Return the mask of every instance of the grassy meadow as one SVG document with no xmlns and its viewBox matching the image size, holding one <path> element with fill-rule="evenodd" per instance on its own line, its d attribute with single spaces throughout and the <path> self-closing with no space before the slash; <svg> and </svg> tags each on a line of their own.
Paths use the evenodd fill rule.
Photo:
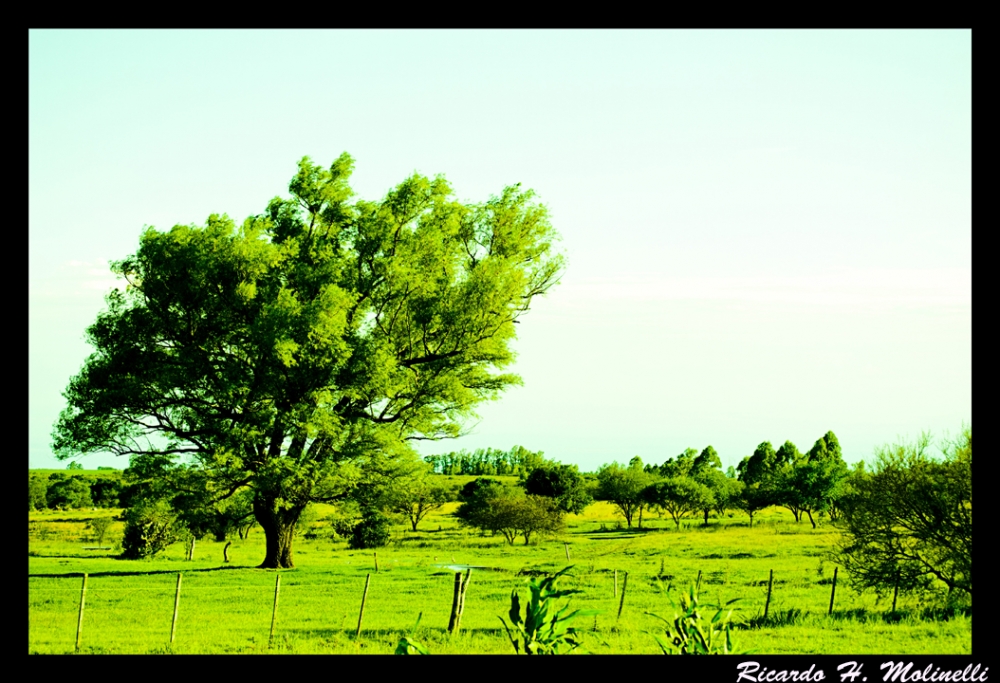
<svg viewBox="0 0 1000 683">
<path fill-rule="evenodd" d="M 414 534 L 406 523 L 397 524 L 391 544 L 377 551 L 378 573 L 373 551 L 348 551 L 345 542 L 302 531 L 295 543 L 295 569 L 277 572 L 256 569 L 264 554 L 262 532 L 256 527 L 246 540 L 232 540 L 230 564 L 223 563 L 223 544 L 206 539 L 197 542 L 193 560 L 185 560 L 187 548 L 177 543 L 151 561 L 115 560 L 113 550 L 95 549 L 86 520 L 115 510 L 30 513 L 29 518 L 29 653 L 68 653 L 74 650 L 83 573 L 88 573 L 80 652 L 87 653 L 391 653 L 421 616 L 416 638 L 434 653 L 514 653 L 498 617 L 507 615 L 513 588 L 527 597 L 526 579 L 573 565 L 562 586 L 582 591 L 569 599 L 574 608 L 602 610 L 600 615 L 578 621 L 586 649 L 593 653 L 659 653 L 652 635 L 661 622 L 646 612 L 673 617 L 672 598 L 701 577 L 701 600 L 712 602 L 737 598 L 735 646 L 761 654 L 971 654 L 971 615 L 931 610 L 915 598 L 901 593 L 895 614 L 890 614 L 891 600 L 852 592 L 840 571 L 832 616 L 828 615 L 834 567 L 827 554 L 840 534 L 829 522 L 814 530 L 807 521 L 796 523 L 789 512 L 775 507 L 756 516 L 752 530 L 743 516 L 711 520 L 707 529 L 690 520 L 678 531 L 668 517 L 646 516 L 643 530 L 628 532 L 610 504 L 596 502 L 582 515 L 570 515 L 565 533 L 527 546 L 460 528 L 452 515 L 455 503 L 431 514 Z M 456 567 L 473 566 L 460 633 L 447 635 Z M 183 574 L 175 642 L 169 643 L 178 572 Z M 367 574 L 371 577 L 360 638 L 354 637 Z M 268 649 L 276 575 L 281 578 L 274 637 Z M 770 570 L 775 576 L 767 620 L 762 619 Z M 105 547 L 120 539 L 121 523 L 117 521 L 105 540 Z M 319 532 L 323 510 L 319 505 L 310 524 Z"/>
</svg>

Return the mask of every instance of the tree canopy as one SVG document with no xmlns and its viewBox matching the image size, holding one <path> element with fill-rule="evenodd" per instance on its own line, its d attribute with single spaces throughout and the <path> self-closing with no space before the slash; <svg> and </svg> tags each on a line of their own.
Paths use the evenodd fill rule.
<svg viewBox="0 0 1000 683">
<path fill-rule="evenodd" d="M 882 447 L 877 452 L 873 472 L 858 468 L 852 475 L 850 489 L 842 498 L 844 538 L 838 549 L 838 559 L 848 571 L 855 589 L 870 588 L 882 593 L 896 589 L 932 589 L 938 580 L 951 591 L 958 591 L 972 597 L 972 437 L 971 428 L 965 429 L 957 441 L 945 447 L 942 460 L 929 455 L 930 437 L 924 434 L 914 442 Z"/>
<path fill-rule="evenodd" d="M 198 467 L 206 499 L 219 500 L 247 486 L 253 491 L 253 511 L 268 540 L 263 567 L 292 567 L 292 539 L 296 523 L 308 502 L 339 500 L 398 458 L 413 458 L 412 440 L 456 437 L 477 404 L 520 382 L 516 375 L 500 372 L 513 361 L 514 325 L 535 299 L 556 284 L 562 265 L 546 210 L 516 184 L 479 205 L 458 203 L 445 179 L 411 175 L 379 201 L 351 201 L 350 177 L 354 161 L 345 153 L 326 169 L 302 158 L 288 188 L 292 197 L 272 199 L 265 211 L 237 225 L 225 215 L 211 215 L 204 226 L 179 225 L 166 232 L 146 229 L 136 253 L 112 265 L 128 286 L 107 296 L 107 307 L 86 333 L 94 351 L 66 389 L 67 406 L 54 427 L 54 451 L 63 459 L 90 452 L 164 457 Z"/>
</svg>

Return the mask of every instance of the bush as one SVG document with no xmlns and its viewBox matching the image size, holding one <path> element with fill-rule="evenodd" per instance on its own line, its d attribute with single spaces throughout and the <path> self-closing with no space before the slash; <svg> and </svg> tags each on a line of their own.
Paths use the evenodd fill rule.
<svg viewBox="0 0 1000 683">
<path fill-rule="evenodd" d="M 362 512 L 362 520 L 354 526 L 349 543 L 350 549 L 370 549 L 382 547 L 388 544 L 390 539 L 391 521 L 382 512 L 375 508 L 365 508 Z"/>
<path fill-rule="evenodd" d="M 49 484 L 46 495 L 47 504 L 49 508 L 58 508 L 65 509 L 89 507 L 93 506 L 90 487 L 82 477 L 76 476 L 64 478 L 53 475 L 49 480 Z"/>
<path fill-rule="evenodd" d="M 152 557 L 179 540 L 188 533 L 167 501 L 158 500 L 156 501 L 137 501 L 135 505 L 125 510 L 120 518 L 125 522 L 121 558 L 126 559 L 139 559 Z"/>
</svg>

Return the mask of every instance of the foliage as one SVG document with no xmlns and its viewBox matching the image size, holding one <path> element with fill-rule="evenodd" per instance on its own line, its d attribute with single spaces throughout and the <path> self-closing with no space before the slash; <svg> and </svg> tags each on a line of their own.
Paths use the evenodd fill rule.
<svg viewBox="0 0 1000 683">
<path fill-rule="evenodd" d="M 739 654 L 734 651 L 731 633 L 733 609 L 727 611 L 724 609 L 740 599 L 732 599 L 723 606 L 708 605 L 718 610 L 710 621 L 703 617 L 696 586 L 692 585 L 687 592 L 681 594 L 680 614 L 676 610 L 673 621 L 647 611 L 647 613 L 667 623 L 665 638 L 657 634 L 652 634 L 664 654 Z"/>
<path fill-rule="evenodd" d="M 933 459 L 929 453 L 931 438 L 926 433 L 912 443 L 900 443 L 878 449 L 871 474 L 861 471 L 852 477 L 851 490 L 842 500 L 844 536 L 835 557 L 847 569 L 852 585 L 858 590 L 873 589 L 880 594 L 899 588 L 904 590 L 929 589 L 937 579 L 950 589 L 971 596 L 972 520 L 972 461 L 971 428 L 965 428 L 957 441 L 943 447 L 943 460 Z"/>
<path fill-rule="evenodd" d="M 46 493 L 46 501 L 49 508 L 69 509 L 73 508 L 92 507 L 93 503 L 91 496 L 91 487 L 82 477 L 76 476 L 65 477 L 57 473 L 50 476 Z"/>
<path fill-rule="evenodd" d="M 425 456 L 424 460 L 431 465 L 433 471 L 440 474 L 485 476 L 498 475 L 519 475 L 531 471 L 545 462 L 541 451 L 533 452 L 516 444 L 508 451 L 490 448 L 482 448 L 469 452 L 464 450 L 456 452 Z"/>
<path fill-rule="evenodd" d="M 408 635 L 402 637 L 399 641 L 394 654 L 399 655 L 426 655 L 430 654 L 429 649 L 415 638 L 422 614 L 422 612 L 418 617 L 416 622 Z"/>
<path fill-rule="evenodd" d="M 373 549 L 383 547 L 388 544 L 391 537 L 391 520 L 378 509 L 370 506 L 364 506 L 362 510 L 361 520 L 354 526 L 352 534 L 349 540 L 349 548 L 354 549 Z"/>
<path fill-rule="evenodd" d="M 755 513 L 780 501 L 778 487 L 780 464 L 772 445 L 768 442 L 762 442 L 751 456 L 745 457 L 738 465 L 739 479 L 743 484 L 741 495 L 735 502 L 736 506 L 748 514 L 751 527 Z"/>
<path fill-rule="evenodd" d="M 61 459 L 94 452 L 161 457 L 189 463 L 209 481 L 198 487 L 213 499 L 248 487 L 253 493 L 253 511 L 268 540 L 262 567 L 291 567 L 293 530 L 306 504 L 349 498 L 357 486 L 379 479 L 394 462 L 415 458 L 412 440 L 457 437 L 476 405 L 521 382 L 518 376 L 500 372 L 512 362 L 516 322 L 558 279 L 563 260 L 552 252 L 557 235 L 531 193 L 514 186 L 475 206 L 458 203 L 445 179 L 412 175 L 378 201 L 350 201 L 353 159 L 345 153 L 326 169 L 303 157 L 289 187 L 291 198 L 271 200 L 264 212 L 236 225 L 229 217 L 212 214 L 204 226 L 175 226 L 168 232 L 146 229 L 137 252 L 112 266 L 128 285 L 107 295 L 107 306 L 86 333 L 94 351 L 66 389 L 67 406 L 53 429 L 53 449 Z"/>
<path fill-rule="evenodd" d="M 579 471 L 576 465 L 566 465 L 559 463 L 547 463 L 532 469 L 523 482 L 525 491 L 529 494 L 547 497 L 553 499 L 557 508 L 563 512 L 580 514 L 592 501 L 586 481 Z"/>
<path fill-rule="evenodd" d="M 576 590 L 561 590 L 556 587 L 557 580 L 573 567 L 566 567 L 555 574 L 539 579 L 530 579 L 529 584 L 531 599 L 522 618 L 519 596 L 516 588 L 511 595 L 511 606 L 508 614 L 510 625 L 500 616 L 516 654 L 562 654 L 571 651 L 581 646 L 576 629 L 570 625 L 574 619 L 599 614 L 599 610 L 577 610 L 569 613 L 569 602 L 556 612 L 554 600 L 582 591 Z"/>
<path fill-rule="evenodd" d="M 654 481 L 655 475 L 644 471 L 641 460 L 635 457 L 626 468 L 616 462 L 602 466 L 597 475 L 598 483 L 597 498 L 609 501 L 615 505 L 624 517 L 629 528 L 631 528 L 633 518 L 638 514 L 638 525 L 641 529 L 642 513 L 647 503 L 642 494 L 643 490 Z"/>
<path fill-rule="evenodd" d="M 113 522 L 112 517 L 98 517 L 91 519 L 86 526 L 93 532 L 95 542 L 99 545 L 103 544 L 104 539 Z"/>
<path fill-rule="evenodd" d="M 125 523 L 123 536 L 121 558 L 126 559 L 140 559 L 154 557 L 170 545 L 180 540 L 189 533 L 180 520 L 177 514 L 166 500 L 144 499 L 123 511 L 121 518 Z"/>
<path fill-rule="evenodd" d="M 689 476 L 680 475 L 666 478 L 648 487 L 643 491 L 643 495 L 648 504 L 664 509 L 670 514 L 678 529 L 684 517 L 707 509 L 711 509 L 715 503 L 713 492 L 709 487 Z"/>
<path fill-rule="evenodd" d="M 93 478 L 90 483 L 91 496 L 95 506 L 104 508 L 119 507 L 119 497 L 122 485 L 120 476 L 110 477 L 103 476 Z"/>
<path fill-rule="evenodd" d="M 530 543 L 532 535 L 557 533 L 563 526 L 563 514 L 553 499 L 527 494 L 520 488 L 486 479 L 478 479 L 465 486 L 459 496 L 465 501 L 459 507 L 455 514 L 463 524 L 484 530 L 502 534 L 509 544 L 513 544 L 518 536 L 522 536 L 526 545 Z"/>
<path fill-rule="evenodd" d="M 450 488 L 436 482 L 429 476 L 428 467 L 417 467 L 402 477 L 391 483 L 385 497 L 385 506 L 390 511 L 404 516 L 409 522 L 413 531 L 417 532 L 419 523 L 430 513 L 441 508 L 452 497 Z"/>
<path fill-rule="evenodd" d="M 36 474 L 29 475 L 29 511 L 43 509 L 47 507 L 48 476 Z"/>
</svg>

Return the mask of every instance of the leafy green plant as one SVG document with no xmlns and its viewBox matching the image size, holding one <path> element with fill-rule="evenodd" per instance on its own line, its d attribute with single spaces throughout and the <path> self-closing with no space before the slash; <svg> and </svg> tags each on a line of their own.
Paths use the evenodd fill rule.
<svg viewBox="0 0 1000 683">
<path fill-rule="evenodd" d="M 599 610 L 578 610 L 569 612 L 569 602 L 555 612 L 555 600 L 581 591 L 573 589 L 561 590 L 556 587 L 557 580 L 573 567 L 566 567 L 555 574 L 539 579 L 532 579 L 528 582 L 531 598 L 522 619 L 519 596 L 516 588 L 511 595 L 511 605 L 508 615 L 511 622 L 510 626 L 500 617 L 516 653 L 535 654 L 562 654 L 578 648 L 581 644 L 577 636 L 577 630 L 569 624 L 575 619 L 599 614 Z"/>
<path fill-rule="evenodd" d="M 402 637 L 398 643 L 394 654 L 399 655 L 416 655 L 414 654 L 426 655 L 430 653 L 427 647 L 414 638 L 421 619 L 422 612 L 418 617 L 416 622 L 408 635 Z"/>
<path fill-rule="evenodd" d="M 710 621 L 703 618 L 702 607 L 699 603 L 697 587 L 693 584 L 686 593 L 682 593 L 680 599 L 680 613 L 676 612 L 672 621 L 650 612 L 646 613 L 665 622 L 667 626 L 665 638 L 657 634 L 652 634 L 664 654 L 735 654 L 731 637 L 732 609 L 725 611 L 727 607 L 741 598 L 728 601 L 725 606 L 717 605 L 707 605 L 718 609 Z"/>
</svg>

